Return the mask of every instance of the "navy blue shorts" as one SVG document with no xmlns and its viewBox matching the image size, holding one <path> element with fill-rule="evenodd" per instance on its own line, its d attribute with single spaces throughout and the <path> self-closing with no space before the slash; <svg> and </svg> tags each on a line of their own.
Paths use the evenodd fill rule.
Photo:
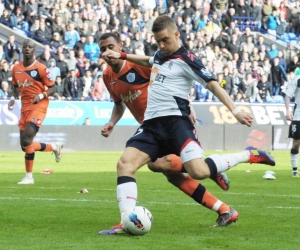
<svg viewBox="0 0 300 250">
<path fill-rule="evenodd" d="M 134 135 L 126 142 L 126 147 L 132 147 L 136 148 L 150 156 L 152 161 L 169 154 L 175 154 L 179 156 L 181 155 L 182 150 L 184 150 L 186 146 L 192 142 L 198 147 L 202 150 L 198 141 L 196 132 L 195 128 L 189 118 L 190 117 L 178 116 L 168 116 L 166 117 L 160 117 L 145 121 L 138 129 Z"/>
</svg>

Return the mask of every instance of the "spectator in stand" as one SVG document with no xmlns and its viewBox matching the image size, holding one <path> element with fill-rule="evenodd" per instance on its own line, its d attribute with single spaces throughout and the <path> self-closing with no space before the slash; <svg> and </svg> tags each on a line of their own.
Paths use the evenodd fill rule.
<svg viewBox="0 0 300 250">
<path fill-rule="evenodd" d="M 61 16 L 60 15 L 56 15 L 58 16 L 55 16 L 54 21 L 52 23 L 52 32 L 55 33 L 53 32 L 58 32 L 60 36 L 60 37 L 64 38 L 65 36 L 66 30 L 66 26 L 63 22 L 63 20 Z"/>
<path fill-rule="evenodd" d="M 125 26 L 128 19 L 128 15 L 125 11 L 124 6 L 123 4 L 120 4 L 118 10 L 116 14 L 116 18 L 121 22 L 119 23 L 123 26 L 124 24 Z"/>
<path fill-rule="evenodd" d="M 64 42 L 62 41 L 60 36 L 58 32 L 54 32 L 50 43 L 51 44 L 51 48 L 52 50 L 56 50 L 58 47 L 63 46 L 64 46 Z"/>
<path fill-rule="evenodd" d="M 230 28 L 231 24 L 231 23 L 235 21 L 234 17 L 235 15 L 235 9 L 233 8 L 229 8 L 227 12 L 223 15 L 221 20 L 222 26 L 225 31 Z"/>
<path fill-rule="evenodd" d="M 291 43 L 289 42 L 287 45 L 286 49 L 284 51 L 284 57 L 287 63 L 287 66 L 293 59 L 293 57 L 297 55 L 297 49 L 293 48 Z"/>
<path fill-rule="evenodd" d="M 76 76 L 75 70 L 72 70 L 68 73 L 70 73 L 70 76 L 65 79 L 64 88 L 65 86 L 65 94 L 67 99 L 70 100 L 81 100 L 83 92 L 83 84 L 81 79 L 77 77 Z"/>
<path fill-rule="evenodd" d="M 248 4 L 247 3 L 246 5 L 244 0 L 239 0 L 239 4 L 238 5 L 235 9 L 236 9 L 236 15 L 240 17 L 250 17 L 251 15 L 251 10 Z M 240 20 L 239 22 L 243 25 L 244 20 Z M 248 20 L 249 22 L 249 19 L 245 19 Z"/>
<path fill-rule="evenodd" d="M 252 77 L 257 80 L 258 83 L 260 81 L 262 76 L 264 73 L 264 72 L 263 68 L 258 66 L 258 62 L 255 60 L 253 60 L 252 63 L 251 74 L 252 72 Z"/>
<path fill-rule="evenodd" d="M 228 7 L 228 1 L 224 0 L 212 0 L 210 6 L 211 6 L 211 10 L 212 12 L 214 11 L 218 13 L 218 16 L 220 16 L 224 13 L 225 13 Z"/>
<path fill-rule="evenodd" d="M 157 51 L 158 47 L 153 35 L 151 35 L 153 34 L 149 32 L 146 34 L 146 38 L 144 42 L 145 52 L 146 55 L 149 56 L 153 56 L 156 51 Z"/>
<path fill-rule="evenodd" d="M 12 25 L 11 22 L 10 13 L 8 9 L 4 9 L 2 14 L 1 17 L 5 22 L 3 22 L 3 23 L 7 25 L 8 24 L 4 23 L 6 22 L 10 25 Z"/>
<path fill-rule="evenodd" d="M 66 97 L 64 97 L 65 86 L 64 88 L 64 83 L 59 75 L 58 77 L 57 75 L 55 83 L 56 85 L 56 93 L 52 96 L 47 97 L 51 100 L 54 100 L 55 97 L 57 100 L 62 100 Z"/>
<path fill-rule="evenodd" d="M 271 68 L 271 74 L 270 74 L 272 86 L 273 89 L 272 94 L 273 96 L 282 94 L 281 93 L 281 88 L 284 84 L 285 81 L 287 81 L 287 77 L 286 73 L 283 68 L 279 65 L 279 58 L 277 57 L 275 57 L 273 61 L 273 64 Z"/>
<path fill-rule="evenodd" d="M 266 74 L 269 82 L 270 80 L 271 82 L 271 70 L 272 64 L 271 66 L 270 60 L 269 58 L 265 58 L 263 62 L 262 69 L 263 67 L 264 74 Z"/>
<path fill-rule="evenodd" d="M 71 23 L 67 25 L 68 29 L 67 27 L 68 30 L 65 35 L 64 40 L 68 48 L 73 49 L 73 48 L 75 45 L 80 39 L 78 32 L 74 29 L 74 25 L 75 24 Z"/>
<path fill-rule="evenodd" d="M 276 39 L 278 23 L 279 23 L 279 18 L 278 13 L 276 8 L 273 8 L 272 12 L 273 13 L 268 16 L 267 23 L 266 22 L 267 29 L 269 34 L 273 36 L 272 37 L 273 40 Z"/>
<path fill-rule="evenodd" d="M 82 79 L 83 85 L 83 91 L 81 100 L 90 100 L 91 98 L 91 94 L 93 87 L 93 79 L 91 70 L 87 70 L 85 71 L 85 75 Z"/>
<path fill-rule="evenodd" d="M 297 67 L 300 67 L 300 63 L 299 58 L 297 55 L 294 55 L 292 61 L 288 64 L 287 69 L 287 71 L 288 73 L 293 72 L 295 71 Z"/>
<path fill-rule="evenodd" d="M 247 73 L 245 81 L 245 84 L 246 88 L 243 96 L 244 100 L 245 101 L 249 101 L 250 103 L 259 102 L 261 103 L 262 101 L 259 95 L 257 85 L 257 80 L 253 78 L 251 73 Z"/>
<path fill-rule="evenodd" d="M 14 35 L 10 35 L 7 42 L 4 45 L 3 50 L 4 48 L 5 58 L 8 63 L 11 63 L 15 56 L 20 53 L 20 49 L 19 49 L 17 44 L 15 43 L 15 39 Z"/>
<path fill-rule="evenodd" d="M 278 51 L 279 51 L 275 43 L 271 43 L 271 47 L 269 51 L 268 49 L 268 54 L 271 61 L 276 57 L 278 56 Z"/>
<path fill-rule="evenodd" d="M 260 81 L 258 82 L 257 86 L 259 93 L 259 95 L 262 101 L 266 102 L 267 100 L 267 96 L 272 96 L 272 85 L 268 80 L 268 78 L 266 74 L 263 74 Z"/>
<path fill-rule="evenodd" d="M 264 37 L 262 36 L 258 36 L 257 41 L 255 45 L 255 47 L 257 47 L 260 52 L 261 46 L 265 45 L 264 44 Z"/>
<path fill-rule="evenodd" d="M 9 67 L 9 64 L 5 61 L 3 61 L 2 66 L 2 68 L 0 72 L 0 82 L 5 81 L 9 82 L 10 85 L 12 81 L 12 72 Z"/>
<path fill-rule="evenodd" d="M 131 39 L 130 37 L 126 37 L 125 42 L 125 44 L 123 46 L 123 51 L 128 54 L 133 54 L 134 50 L 134 47 L 132 42 L 131 44 Z"/>
<path fill-rule="evenodd" d="M 12 94 L 11 89 L 9 83 L 7 81 L 3 81 L 1 82 L 0 95 L 0 99 L 9 99 L 7 98 L 11 97 L 11 92 Z"/>
<path fill-rule="evenodd" d="M 68 55 L 67 59 L 65 59 L 66 62 L 68 66 L 69 70 L 74 69 L 76 69 L 77 59 L 75 57 L 75 52 L 74 50 L 70 50 L 68 51 Z"/>
<path fill-rule="evenodd" d="M 35 18 L 31 27 L 30 28 L 30 32 L 33 33 L 34 33 L 39 29 L 40 25 L 40 20 L 37 18 Z"/>
<path fill-rule="evenodd" d="M 25 17 L 22 12 L 22 8 L 21 7 L 17 7 L 14 12 L 11 12 L 10 19 L 10 21 L 14 27 L 16 27 L 26 32 L 29 31 L 29 26 L 28 22 L 25 21 Z"/>
<path fill-rule="evenodd" d="M 272 1 L 270 0 L 266 0 L 266 1 L 263 6 L 262 14 L 263 18 L 262 20 L 262 24 L 265 29 L 267 29 L 267 25 L 269 17 L 272 13 L 273 9 Z"/>
<path fill-rule="evenodd" d="M 79 12 L 77 11 L 73 11 L 71 21 L 74 25 L 74 28 L 77 29 L 81 28 L 83 24 L 83 22 L 79 15 Z"/>
<path fill-rule="evenodd" d="M 229 71 L 228 66 L 224 66 L 223 69 L 223 78 L 221 87 L 225 90 L 232 100 L 233 98 L 234 100 L 234 84 L 232 75 L 229 74 Z"/>
<path fill-rule="evenodd" d="M 84 46 L 86 42 L 86 35 L 82 34 L 80 34 L 80 40 L 77 42 L 76 43 L 74 47 L 74 50 L 77 55 L 78 53 L 78 51 L 81 50 L 83 51 L 84 50 Z"/>
<path fill-rule="evenodd" d="M 2 61 L 2 59 L 5 59 L 5 55 L 3 47 L 4 46 L 0 44 L 0 61 Z"/>
<path fill-rule="evenodd" d="M 277 57 L 279 58 L 279 65 L 283 68 L 286 73 L 287 71 L 287 65 L 285 60 L 283 56 L 283 52 L 279 50 L 278 53 Z"/>
<path fill-rule="evenodd" d="M 48 69 L 50 71 L 51 75 L 53 78 L 54 79 L 58 78 L 56 77 L 59 76 L 61 75 L 60 70 L 61 69 L 56 66 L 56 62 L 54 58 L 53 58 L 49 60 Z"/>
<path fill-rule="evenodd" d="M 254 23 L 256 26 L 255 30 L 256 28 L 259 31 L 262 25 L 262 13 L 261 6 L 258 5 L 257 0 L 252 0 L 251 15 L 253 18 L 254 16 Z"/>
<path fill-rule="evenodd" d="M 98 76 L 96 81 L 94 81 L 93 88 L 91 92 L 91 96 L 94 101 L 101 101 L 105 100 L 105 85 L 102 76 L 102 74 L 98 75 Z"/>
<path fill-rule="evenodd" d="M 59 53 L 58 56 L 58 60 L 56 61 L 56 65 L 60 70 L 60 75 L 63 81 L 66 78 L 69 72 L 68 64 L 66 63 L 64 53 Z"/>
<path fill-rule="evenodd" d="M 40 25 L 38 30 L 35 33 L 35 35 L 38 37 L 34 38 L 43 44 L 46 42 L 50 41 L 52 37 L 51 31 L 47 28 L 45 22 L 41 22 L 40 20 Z"/>
<path fill-rule="evenodd" d="M 280 36 L 284 35 L 287 30 L 287 29 L 289 25 L 284 16 L 284 12 L 279 12 L 279 19 L 276 31 L 277 36 L 282 37 Z"/>
<path fill-rule="evenodd" d="M 250 55 L 251 54 L 255 46 L 253 42 L 253 39 L 251 35 L 247 36 L 247 37 L 245 42 L 241 44 L 241 47 L 245 47 L 243 46 L 247 47 L 247 51 Z"/>
<path fill-rule="evenodd" d="M 159 15 L 163 15 L 167 13 L 168 10 L 167 9 L 164 5 L 164 1 L 162 0 L 158 0 L 157 3 L 157 5 L 154 10 L 158 12 Z M 188 2 L 187 0 L 186 2 Z"/>
<path fill-rule="evenodd" d="M 94 37 L 91 35 L 89 36 L 88 37 L 86 44 L 85 42 L 84 49 L 85 57 L 89 59 L 92 62 L 90 63 L 95 63 L 97 62 L 100 55 L 100 50 L 98 44 L 97 45 L 94 41 Z"/>
<path fill-rule="evenodd" d="M 291 9 L 291 17 L 290 28 L 290 32 L 295 33 L 297 35 L 299 35 L 300 33 L 299 26 L 300 28 L 300 18 L 299 20 L 300 12 L 300 0 L 296 0 L 295 5 L 296 6 Z"/>
<path fill-rule="evenodd" d="M 70 11 L 66 8 L 65 3 L 61 1 L 60 3 L 59 1 L 59 8 L 58 13 L 62 18 L 62 23 L 67 24 L 68 24 L 71 19 L 72 16 L 71 15 Z"/>
<path fill-rule="evenodd" d="M 79 49 L 76 57 L 77 62 L 76 65 L 76 76 L 79 77 L 83 77 L 85 72 L 85 61 L 88 61 L 88 58 L 87 60 L 84 54 L 84 51 L 81 49 Z"/>
<path fill-rule="evenodd" d="M 254 47 L 251 54 L 250 55 L 250 61 L 254 61 L 254 60 L 258 61 L 260 59 L 259 55 L 259 51 L 257 47 Z"/>
</svg>

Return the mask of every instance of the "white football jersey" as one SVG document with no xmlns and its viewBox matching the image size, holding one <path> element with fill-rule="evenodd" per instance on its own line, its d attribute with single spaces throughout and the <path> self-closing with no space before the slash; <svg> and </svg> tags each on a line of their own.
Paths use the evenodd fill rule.
<svg viewBox="0 0 300 250">
<path fill-rule="evenodd" d="M 189 101 L 189 96 L 194 80 L 206 87 L 208 81 L 215 80 L 215 79 L 211 73 L 205 68 L 200 59 L 191 53 L 186 48 L 182 47 L 176 52 L 168 57 L 164 57 L 160 51 L 157 51 L 154 56 L 149 60 L 152 65 L 152 69 L 150 79 L 148 90 L 148 98 L 147 107 L 144 120 L 148 120 L 153 118 L 165 116 L 181 116 L 190 114 Z"/>
<path fill-rule="evenodd" d="M 285 90 L 285 94 L 291 98 L 294 96 L 295 98 L 295 102 L 293 118 L 294 121 L 300 121 L 300 76 L 298 76 L 293 79 L 293 80 L 289 82 Z"/>
</svg>

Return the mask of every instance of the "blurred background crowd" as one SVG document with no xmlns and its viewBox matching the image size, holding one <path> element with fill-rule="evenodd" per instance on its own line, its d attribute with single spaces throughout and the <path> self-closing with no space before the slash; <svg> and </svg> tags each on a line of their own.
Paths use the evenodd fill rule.
<svg viewBox="0 0 300 250">
<path fill-rule="evenodd" d="M 161 15 L 168 15 L 174 19 L 180 32 L 181 43 L 202 60 L 204 64 L 234 101 L 241 102 L 283 102 L 284 89 L 288 82 L 300 73 L 300 52 L 298 48 L 300 28 L 300 0 L 247 0 L 132 0 L 75 0 L 71 1 L 37 0 L 4 0 L 0 5 L 0 22 L 19 34 L 29 37 L 44 45 L 44 49 L 37 53 L 36 58 L 48 67 L 57 85 L 57 94 L 51 99 L 64 100 L 80 100 L 109 101 L 110 97 L 103 83 L 102 74 L 107 65 L 102 59 L 98 43 L 101 35 L 107 32 L 114 32 L 118 33 L 123 44 L 123 50 L 128 53 L 152 56 L 157 49 L 151 30 L 154 19 Z M 0 99 L 7 99 L 11 94 L 12 67 L 21 60 L 20 48 L 13 34 L 0 45 Z M 191 92 L 191 100 L 204 102 L 218 101 L 209 91 L 203 88 L 201 84 L 195 82 Z"/>
</svg>

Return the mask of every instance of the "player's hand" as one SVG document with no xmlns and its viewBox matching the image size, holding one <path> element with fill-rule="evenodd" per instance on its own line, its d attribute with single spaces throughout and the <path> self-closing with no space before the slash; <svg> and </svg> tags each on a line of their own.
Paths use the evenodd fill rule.
<svg viewBox="0 0 300 250">
<path fill-rule="evenodd" d="M 15 100 L 10 100 L 8 104 L 8 110 L 13 110 L 15 102 Z"/>
<path fill-rule="evenodd" d="M 110 122 L 106 124 L 105 124 L 101 131 L 101 135 L 105 137 L 107 137 L 111 134 L 109 133 L 112 133 L 114 126 L 115 125 L 111 122 Z"/>
<path fill-rule="evenodd" d="M 122 55 L 118 52 L 107 49 L 103 54 L 102 52 L 102 57 L 104 60 L 113 59 L 119 59 L 121 56 Z"/>
<path fill-rule="evenodd" d="M 244 124 L 248 126 L 249 127 L 251 126 L 253 121 L 253 117 L 250 113 L 242 111 L 240 111 L 240 112 L 236 114 L 235 118 L 242 124 Z"/>
<path fill-rule="evenodd" d="M 293 119 L 293 113 L 290 111 L 289 110 L 286 114 L 286 118 L 288 121 L 292 121 Z"/>
<path fill-rule="evenodd" d="M 40 100 L 40 99 L 39 95 L 35 95 L 34 100 L 33 98 L 32 104 L 37 104 Z"/>
<path fill-rule="evenodd" d="M 191 109 L 190 117 L 191 121 L 193 124 L 194 125 L 195 124 L 197 120 L 196 119 L 196 115 L 193 109 Z"/>
</svg>

